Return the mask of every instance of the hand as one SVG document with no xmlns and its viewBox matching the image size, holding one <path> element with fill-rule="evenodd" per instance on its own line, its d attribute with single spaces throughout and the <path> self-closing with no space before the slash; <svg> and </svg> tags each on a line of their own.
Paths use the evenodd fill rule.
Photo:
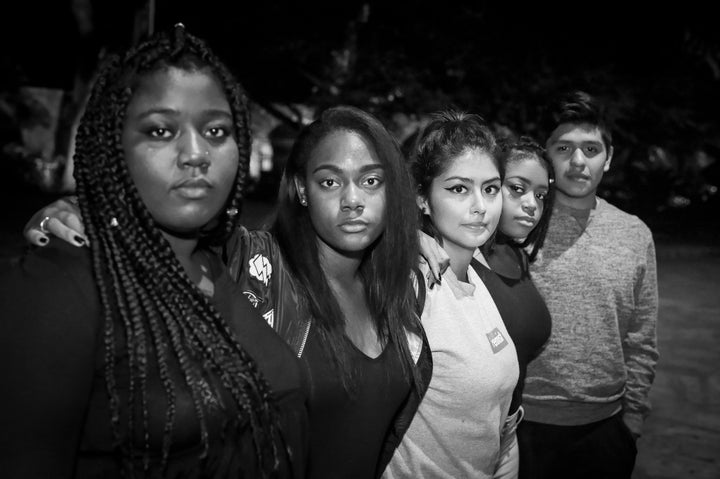
<svg viewBox="0 0 720 479">
<path fill-rule="evenodd" d="M 23 233 L 27 241 L 38 246 L 44 246 L 49 243 L 50 234 L 79 247 L 86 246 L 90 243 L 84 233 L 84 228 L 79 208 L 75 203 L 75 197 L 66 197 L 52 203 L 35 213 L 25 226 Z"/>
<path fill-rule="evenodd" d="M 450 260 L 447 254 L 437 242 L 435 239 L 419 230 L 418 235 L 421 258 L 421 260 L 427 264 L 430 270 L 427 279 L 428 287 L 431 288 L 436 283 L 441 285 L 441 276 L 450 264 Z"/>
</svg>

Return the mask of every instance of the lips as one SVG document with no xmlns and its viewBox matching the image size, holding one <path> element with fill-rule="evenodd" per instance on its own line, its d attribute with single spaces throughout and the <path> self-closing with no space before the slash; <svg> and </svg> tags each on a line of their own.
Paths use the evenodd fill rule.
<svg viewBox="0 0 720 479">
<path fill-rule="evenodd" d="M 180 181 L 171 188 L 181 196 L 187 199 L 200 199 L 205 197 L 209 194 L 209 190 L 214 186 L 206 179 L 202 177 L 192 178 Z"/>
<path fill-rule="evenodd" d="M 487 224 L 483 222 L 473 222 L 471 223 L 467 223 L 462 225 L 462 226 L 467 228 L 473 230 L 487 229 Z"/>
<path fill-rule="evenodd" d="M 590 177 L 586 175 L 580 174 L 566 174 L 565 177 L 570 180 L 573 181 L 589 181 Z"/>
<path fill-rule="evenodd" d="M 339 228 L 344 232 L 349 233 L 358 233 L 363 231 L 368 228 L 368 224 L 365 220 L 354 219 L 352 220 L 348 220 L 343 222 L 339 224 Z"/>
<path fill-rule="evenodd" d="M 526 216 L 522 216 L 520 217 L 515 217 L 515 221 L 521 224 L 531 227 L 535 225 L 537 221 L 534 217 Z"/>
</svg>

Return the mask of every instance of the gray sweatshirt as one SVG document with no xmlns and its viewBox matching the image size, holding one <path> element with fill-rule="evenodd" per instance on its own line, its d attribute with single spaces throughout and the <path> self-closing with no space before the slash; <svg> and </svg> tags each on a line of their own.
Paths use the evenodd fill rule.
<svg viewBox="0 0 720 479">
<path fill-rule="evenodd" d="M 531 266 L 532 278 L 547 303 L 552 319 L 552 330 L 550 338 L 541 354 L 529 364 L 524 393 L 524 404 L 527 420 L 555 425 L 580 425 L 605 419 L 622 410 L 626 424 L 635 434 L 640 434 L 643 421 L 650 409 L 648 397 L 658 358 L 656 331 L 658 301 L 655 250 L 651 232 L 641 220 L 618 209 L 598 197 L 596 207 L 591 210 L 577 210 L 561 205 L 555 206 L 548 234 L 540 255 Z"/>
</svg>

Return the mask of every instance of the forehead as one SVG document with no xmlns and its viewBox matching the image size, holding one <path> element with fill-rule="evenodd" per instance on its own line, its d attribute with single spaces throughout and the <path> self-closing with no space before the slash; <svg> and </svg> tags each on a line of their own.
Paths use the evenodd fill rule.
<svg viewBox="0 0 720 479">
<path fill-rule="evenodd" d="M 208 69 L 203 69 L 188 71 L 173 67 L 169 67 L 141 76 L 137 83 L 128 107 L 128 114 L 138 111 L 156 109 L 169 109 L 178 111 L 189 110 L 206 110 L 210 109 L 230 111 L 228 99 L 219 81 Z"/>
<path fill-rule="evenodd" d="M 549 182 L 548 170 L 544 162 L 536 157 L 532 156 L 530 157 L 525 157 L 509 162 L 506 166 L 505 179 L 519 177 L 524 179 L 535 185 L 548 187 Z"/>
<path fill-rule="evenodd" d="M 352 170 L 371 165 L 380 165 L 380 161 L 374 149 L 363 136 L 353 131 L 341 130 L 336 130 L 323 137 L 314 148 L 308 163 L 308 171 L 311 172 L 317 168 L 330 167 Z"/>
<path fill-rule="evenodd" d="M 437 177 L 442 180 L 454 177 L 460 177 L 467 178 L 480 183 L 499 177 L 499 170 L 495 161 L 487 152 L 477 149 L 467 149 L 464 152 L 448 161 L 447 168 Z"/>
<path fill-rule="evenodd" d="M 548 141 L 548 144 L 552 144 L 562 142 L 580 143 L 587 142 L 592 142 L 603 143 L 602 133 L 597 126 L 587 123 L 563 123 L 554 130 Z"/>
</svg>

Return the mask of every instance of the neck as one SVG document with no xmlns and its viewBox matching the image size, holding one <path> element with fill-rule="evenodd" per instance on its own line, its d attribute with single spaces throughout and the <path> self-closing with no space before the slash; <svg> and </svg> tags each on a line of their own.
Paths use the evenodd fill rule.
<svg viewBox="0 0 720 479">
<path fill-rule="evenodd" d="M 346 253 L 335 250 L 320 240 L 318 240 L 318 246 L 321 268 L 331 284 L 342 285 L 348 285 L 354 283 L 358 278 L 359 271 L 363 256 L 364 251 L 353 253 Z"/>
<path fill-rule="evenodd" d="M 464 282 L 468 282 L 467 272 L 475 250 L 469 250 L 453 244 L 451 244 L 446 241 L 443 247 L 450 259 L 450 266 L 457 279 Z"/>
<path fill-rule="evenodd" d="M 594 208 L 596 204 L 596 199 L 595 192 L 589 195 L 582 197 L 573 197 L 566 195 L 557 189 L 556 194 L 556 201 L 560 204 L 564 206 L 576 209 L 583 210 L 588 210 Z"/>
</svg>

